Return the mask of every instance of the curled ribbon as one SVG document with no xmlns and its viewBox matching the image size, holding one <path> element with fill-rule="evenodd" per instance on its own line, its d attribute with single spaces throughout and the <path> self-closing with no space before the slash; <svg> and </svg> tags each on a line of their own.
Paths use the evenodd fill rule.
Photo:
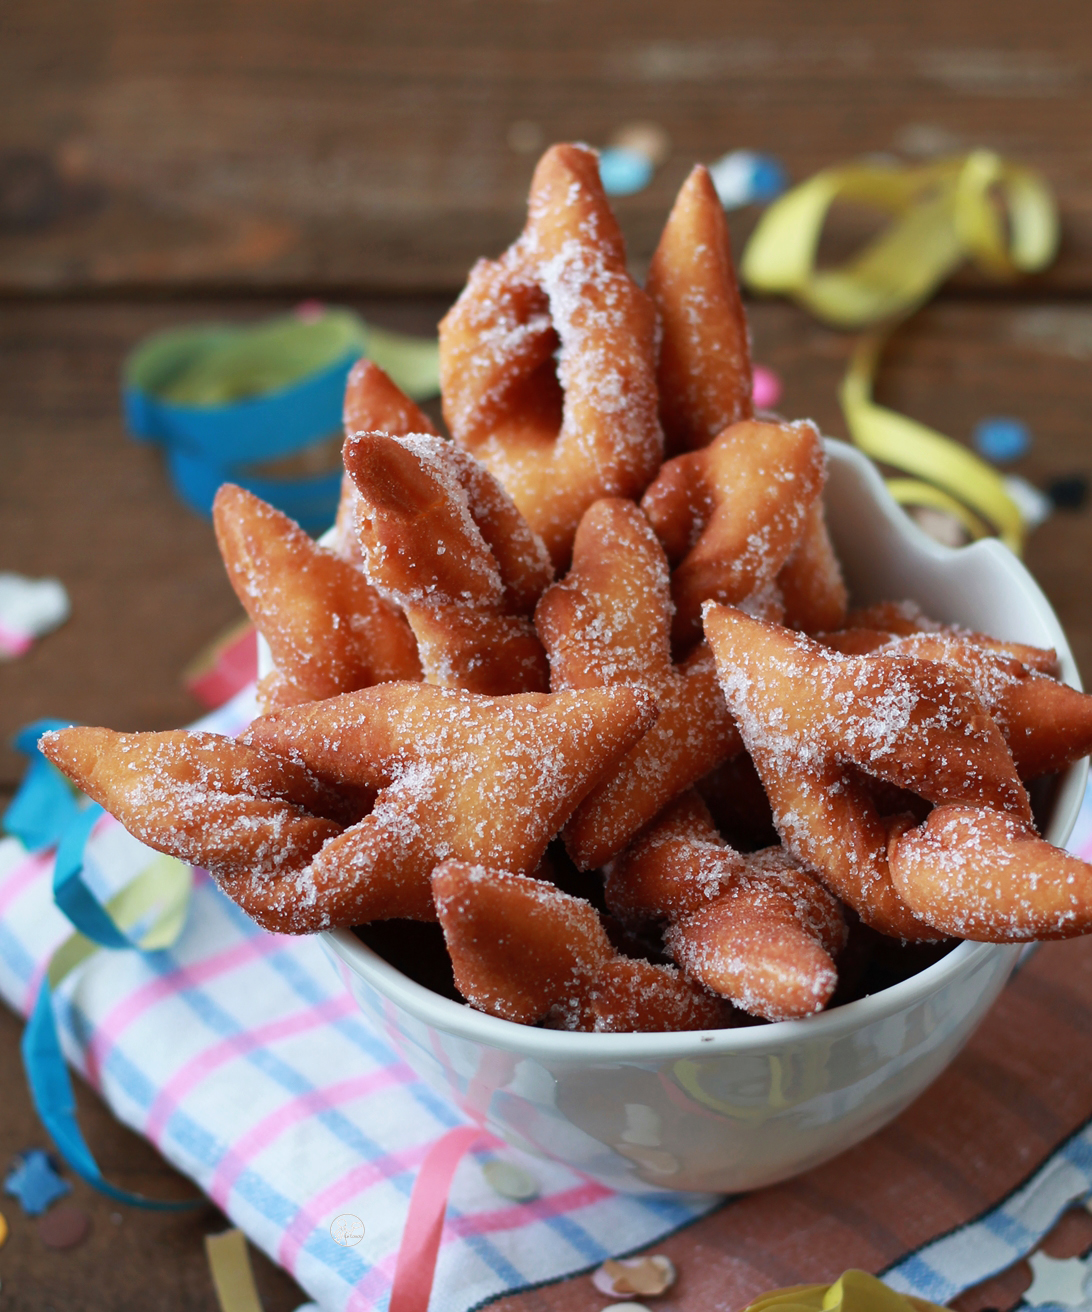
<svg viewBox="0 0 1092 1312">
<path fill-rule="evenodd" d="M 40 721 L 19 733 L 15 745 L 32 756 L 31 767 L 4 818 L 4 827 L 32 850 L 56 846 L 53 879 L 53 899 L 76 929 L 53 953 L 22 1038 L 21 1050 L 32 1101 L 41 1120 L 68 1166 L 94 1188 L 119 1202 L 157 1210 L 179 1210 L 203 1204 L 204 1199 L 159 1202 L 107 1183 L 79 1127 L 71 1081 L 58 1038 L 52 1003 L 53 989 L 100 948 L 156 951 L 170 946 L 181 932 L 188 910 L 193 878 L 189 868 L 171 857 L 150 853 L 151 860 L 139 874 L 103 905 L 83 880 L 84 848 L 104 810 L 96 804 L 86 802 L 35 748 L 42 731 L 62 725 L 57 721 Z"/>
<path fill-rule="evenodd" d="M 896 327 L 923 304 L 958 266 L 969 258 L 988 276 L 1004 279 L 1043 269 L 1053 260 L 1058 244 L 1058 216 L 1049 187 L 1039 174 L 983 149 L 916 168 L 886 163 L 856 163 L 823 170 L 776 201 L 763 215 L 740 261 L 742 278 L 753 290 L 790 295 L 824 321 L 844 330 L 875 326 L 857 346 L 839 392 L 851 439 L 869 456 L 912 477 L 888 479 L 889 488 L 899 503 L 935 506 L 955 515 L 973 539 L 996 533 L 1017 553 L 1026 534 L 1023 516 L 994 468 L 941 433 L 873 402 L 873 382 L 885 344 Z M 890 216 L 886 228 L 841 266 L 824 270 L 815 267 L 820 237 L 832 204 L 840 200 L 870 206 Z"/>
</svg>

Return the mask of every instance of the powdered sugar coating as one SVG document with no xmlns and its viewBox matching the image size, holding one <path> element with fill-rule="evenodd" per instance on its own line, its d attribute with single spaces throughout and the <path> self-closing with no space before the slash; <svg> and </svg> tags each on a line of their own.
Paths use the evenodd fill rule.
<svg viewBox="0 0 1092 1312">
<path fill-rule="evenodd" d="M 546 153 L 535 172 L 525 232 L 500 260 L 476 264 L 462 296 L 440 325 L 442 387 L 446 419 L 456 441 L 474 453 L 499 478 L 533 529 L 542 536 L 556 566 L 565 564 L 580 515 L 599 496 L 638 496 L 654 473 L 663 452 L 655 382 L 656 320 L 652 304 L 628 276 L 620 233 L 603 193 L 595 155 L 583 147 L 559 146 Z"/>
</svg>

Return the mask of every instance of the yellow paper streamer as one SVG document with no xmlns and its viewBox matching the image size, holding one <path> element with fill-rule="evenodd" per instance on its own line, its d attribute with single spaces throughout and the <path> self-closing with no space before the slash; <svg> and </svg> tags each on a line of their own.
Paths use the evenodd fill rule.
<svg viewBox="0 0 1092 1312">
<path fill-rule="evenodd" d="M 984 149 L 915 168 L 885 163 L 855 163 L 824 170 L 780 198 L 764 213 L 740 261 L 743 281 L 754 290 L 790 295 L 826 322 L 847 329 L 884 324 L 857 345 L 839 394 L 851 437 L 869 456 L 914 477 L 888 481 L 901 504 L 929 505 L 953 512 L 974 538 L 994 532 L 1019 552 L 1026 526 L 999 473 L 966 448 L 930 428 L 873 402 L 872 387 L 882 349 L 896 325 L 919 308 L 963 261 L 969 258 L 990 277 L 1007 278 L 1044 268 L 1054 257 L 1058 240 L 1057 214 L 1049 188 L 1038 174 Z M 816 269 L 816 257 L 822 229 L 832 204 L 839 200 L 871 206 L 891 216 L 886 228 L 840 268 Z"/>
<path fill-rule="evenodd" d="M 748 1306 L 745 1312 L 765 1312 L 776 1307 L 781 1312 L 947 1312 L 926 1300 L 896 1292 L 875 1277 L 863 1271 L 852 1269 L 847 1271 L 834 1283 L 794 1286 L 772 1291 L 759 1297 Z"/>
<path fill-rule="evenodd" d="M 221 1312 L 263 1312 L 261 1301 L 255 1284 L 245 1236 L 240 1229 L 232 1229 L 218 1235 L 206 1235 L 205 1240 L 206 1253 Z"/>
<path fill-rule="evenodd" d="M 152 951 L 167 948 L 177 939 L 186 919 L 192 888 L 192 872 L 190 867 L 169 856 L 157 854 L 144 870 L 104 905 L 122 932 L 128 932 L 152 919 L 138 941 L 141 950 Z M 80 964 L 102 948 L 79 932 L 74 932 L 55 949 L 48 968 L 48 980 L 52 990 Z"/>
</svg>

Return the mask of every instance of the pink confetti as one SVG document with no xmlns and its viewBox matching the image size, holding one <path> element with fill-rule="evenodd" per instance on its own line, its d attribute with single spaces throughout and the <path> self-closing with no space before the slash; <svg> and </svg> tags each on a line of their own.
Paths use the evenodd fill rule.
<svg viewBox="0 0 1092 1312">
<path fill-rule="evenodd" d="M 768 410 L 776 406 L 782 397 L 782 386 L 780 378 L 774 371 L 757 364 L 753 369 L 753 400 L 756 410 Z"/>
</svg>

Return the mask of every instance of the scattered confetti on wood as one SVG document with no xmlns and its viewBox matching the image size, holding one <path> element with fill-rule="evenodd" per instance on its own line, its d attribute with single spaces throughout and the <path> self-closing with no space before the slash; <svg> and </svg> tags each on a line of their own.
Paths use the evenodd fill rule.
<svg viewBox="0 0 1092 1312">
<path fill-rule="evenodd" d="M 1050 1304 L 1059 1304 L 1076 1307 L 1085 1301 L 1084 1286 L 1088 1269 L 1081 1258 L 1057 1259 L 1041 1251 L 1033 1253 L 1027 1260 L 1033 1274 L 1032 1283 L 1023 1295 L 1024 1303 L 1034 1307 Z"/>
<path fill-rule="evenodd" d="M 45 1214 L 38 1223 L 38 1236 L 47 1247 L 58 1250 L 66 1250 L 77 1246 L 86 1238 L 90 1230 L 90 1220 L 86 1212 L 76 1206 L 69 1204 L 63 1204 Z"/>
<path fill-rule="evenodd" d="M 36 1216 L 45 1212 L 53 1202 L 71 1192 L 72 1186 L 58 1175 L 48 1154 L 35 1148 L 16 1158 L 16 1164 L 4 1180 L 4 1192 L 18 1199 L 27 1215 Z"/>
<path fill-rule="evenodd" d="M 540 1185 L 528 1171 L 512 1163 L 497 1159 L 491 1159 L 482 1166 L 482 1174 L 492 1189 L 503 1197 L 517 1201 L 528 1201 L 538 1196 L 540 1192 Z"/>
<path fill-rule="evenodd" d="M 667 1257 L 662 1255 L 646 1256 L 606 1261 L 592 1276 L 593 1283 L 599 1292 L 611 1296 L 638 1294 L 649 1296 L 661 1295 L 674 1284 L 676 1277 L 675 1267 Z M 620 1312 L 617 1306 L 612 1312 Z"/>
</svg>

